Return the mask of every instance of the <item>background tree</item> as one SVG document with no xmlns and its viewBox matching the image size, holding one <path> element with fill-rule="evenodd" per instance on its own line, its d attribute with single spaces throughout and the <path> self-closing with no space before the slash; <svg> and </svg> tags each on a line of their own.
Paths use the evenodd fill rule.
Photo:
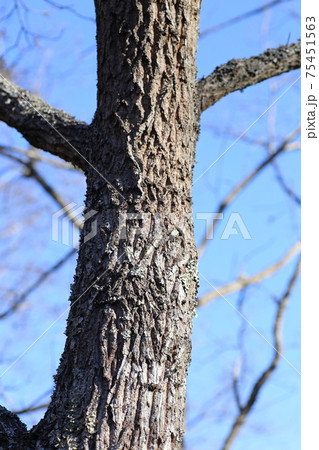
<svg viewBox="0 0 319 450">
<path fill-rule="evenodd" d="M 201 104 L 203 109 L 210 105 L 228 93 L 236 89 L 241 89 L 266 77 L 269 77 L 298 66 L 298 53 L 295 59 L 294 45 L 288 48 L 281 49 L 281 53 L 276 52 L 265 54 L 265 59 L 251 59 L 248 65 L 243 64 L 243 60 L 236 63 L 232 62 L 214 72 L 212 76 L 199 83 L 200 88 L 203 93 L 201 97 Z M 287 130 L 287 137 L 278 137 L 274 131 L 274 119 L 273 108 L 269 117 L 268 138 L 263 140 L 259 138 L 259 141 L 252 139 L 253 143 L 257 143 L 267 150 L 269 154 L 255 165 L 253 163 L 253 170 L 240 181 L 233 183 L 236 187 L 232 191 L 230 195 L 226 195 L 221 200 L 217 209 L 212 209 L 210 204 L 208 209 L 206 204 L 200 211 L 207 213 L 207 209 L 211 212 L 225 212 L 231 203 L 237 199 L 239 193 L 249 186 L 252 181 L 269 167 L 273 167 L 277 181 L 291 202 L 298 205 L 299 201 L 298 196 L 287 184 L 282 174 L 282 167 L 278 166 L 277 160 L 280 155 L 287 154 L 287 150 L 293 150 L 296 146 L 294 141 L 298 135 L 298 130 Z M 68 193 L 64 192 L 63 196 L 57 194 L 57 189 L 52 187 L 52 182 L 43 176 L 43 170 L 49 159 L 34 149 L 28 149 L 14 148 L 4 145 L 2 148 L 2 153 L 13 162 L 14 166 L 8 166 L 15 169 L 19 167 L 23 167 L 22 176 L 30 179 L 34 179 L 51 197 L 60 207 L 74 199 L 72 195 L 68 198 Z M 46 127 L 44 135 L 39 133 L 39 129 L 34 132 L 34 126 L 28 126 L 23 129 L 21 127 L 25 126 L 21 120 L 25 114 L 29 112 L 25 102 L 20 105 L 18 97 L 18 103 L 11 105 L 11 112 L 8 106 L 16 97 L 16 93 L 11 91 L 6 84 L 4 91 L 3 99 L 6 107 L 1 109 L 2 119 L 15 126 L 25 133 L 30 133 L 26 136 L 35 145 L 40 146 L 38 139 L 44 139 L 48 149 L 58 152 L 70 151 L 64 147 L 65 142 L 61 144 L 59 136 L 51 132 L 50 127 Z M 253 275 L 248 277 L 238 276 L 232 281 L 224 284 L 225 286 L 218 287 L 219 294 L 225 295 L 234 292 L 241 291 L 239 302 L 239 311 L 249 297 L 249 291 L 246 287 L 266 279 L 289 262 L 298 249 L 298 245 L 296 245 L 290 250 L 286 249 L 286 252 L 282 252 L 280 261 L 276 260 L 276 264 L 271 263 L 267 270 L 263 263 L 263 269 L 256 273 L 254 269 Z M 262 376 L 258 377 L 256 383 L 251 382 L 252 388 L 251 395 L 247 395 L 247 402 L 241 399 L 238 393 L 238 388 L 243 381 L 238 379 L 238 374 L 242 377 L 246 372 L 242 370 L 234 372 L 231 378 L 239 413 L 235 418 L 233 429 L 225 443 L 226 449 L 239 425 L 244 421 L 247 414 L 255 402 L 258 393 L 263 384 L 278 364 L 278 352 L 274 352 L 274 357 L 269 366 L 262 372 Z M 20 296 L 11 291 L 11 297 L 8 298 L 8 306 L 4 308 L 3 317 L 8 319 L 10 313 L 24 305 L 33 289 L 39 286 L 41 282 L 47 279 L 49 274 L 58 269 L 75 254 L 72 249 L 50 268 L 39 275 L 35 280 L 33 284 L 29 282 L 30 267 L 28 267 L 26 273 L 27 289 Z M 77 123 L 71 122 L 69 117 L 64 114 L 58 114 L 54 111 L 54 125 L 57 127 L 63 126 L 64 136 L 68 138 L 77 139 L 76 144 L 77 149 L 81 147 L 85 141 L 86 126 L 82 123 Z M 280 351 L 280 343 L 278 340 L 278 329 L 280 325 L 281 317 L 296 278 L 299 265 L 289 270 L 293 273 L 287 278 L 289 278 L 286 291 L 282 290 L 285 283 L 281 283 L 281 288 L 282 294 L 278 294 L 274 304 L 277 309 L 274 334 L 274 344 L 276 349 Z M 68 171 L 66 183 L 71 184 L 73 180 L 82 176 L 77 174 L 70 166 L 64 166 Z M 199 304 L 203 305 L 216 297 L 216 290 L 214 290 L 199 298 Z M 169 84 L 160 90 L 160 99 L 165 103 L 165 97 L 168 95 L 173 95 L 170 91 L 174 88 Z M 279 97 L 293 83 L 285 81 L 285 85 L 280 95 L 274 92 L 278 89 L 277 85 L 272 87 L 274 97 Z M 200 254 L 208 244 L 216 244 L 216 240 L 212 241 L 205 239 L 199 245 Z M 78 163 L 76 153 L 71 151 L 71 157 L 68 153 L 67 159 L 72 157 L 72 163 Z M 241 136 L 241 140 L 245 139 L 246 143 L 250 143 L 248 137 L 241 132 L 237 132 L 236 137 Z M 190 429 L 194 427 L 194 423 L 198 423 L 198 416 L 195 414 L 190 423 Z M 240 326 L 240 336 L 247 334 L 247 328 Z M 18 120 L 17 107 L 20 108 L 20 124 L 9 122 Z M 215 281 L 208 280 L 203 274 L 205 283 L 214 284 L 210 289 L 214 287 Z M 202 175 L 203 169 L 200 173 L 194 177 L 194 190 L 198 176 Z M 58 165 L 64 165 L 51 158 L 49 163 L 53 162 Z M 37 117 L 31 109 L 32 120 L 37 120 Z M 12 10 L 17 14 L 17 4 L 14 4 Z M 255 260 L 252 268 L 258 268 L 258 262 Z M 76 127 L 76 136 L 72 134 L 72 127 Z M 244 386 L 246 395 L 249 390 L 249 385 Z M 211 405 L 215 404 L 215 400 L 208 399 Z M 22 25 L 23 32 L 28 33 L 28 30 Z M 231 169 L 232 176 L 239 174 Z M 45 114 L 53 112 L 45 108 Z M 139 115 L 134 112 L 132 117 L 136 118 Z M 293 76 L 292 82 L 297 80 L 297 76 Z M 262 252 L 262 259 L 265 259 L 265 252 Z M 214 223 L 217 228 L 219 222 L 216 220 Z M 27 34 L 31 40 L 35 36 Z M 287 165 L 287 155 L 285 157 L 285 165 Z M 156 399 L 156 391 L 154 388 L 155 393 L 151 390 Z M 36 199 L 29 199 L 33 202 L 38 199 L 38 195 Z M 43 123 L 40 118 L 40 124 L 43 128 Z M 65 128 L 65 118 L 68 122 Z M 12 226 L 6 229 L 12 231 Z M 7 370 L 8 363 L 4 362 Z M 241 346 L 240 350 L 242 354 L 243 347 Z M 36 403 L 35 407 L 42 406 Z M 260 63 L 265 64 L 260 68 Z M 133 169 L 138 167 L 133 164 Z M 218 277 L 214 275 L 213 280 Z M 184 284 L 186 280 L 182 277 Z M 74 13 L 68 10 L 65 12 Z M 131 184 L 134 186 L 134 179 Z M 54 172 L 55 177 L 58 172 Z M 52 173 L 51 174 L 51 180 L 53 180 Z M 254 291 L 254 296 L 256 296 L 256 291 Z M 294 260 L 291 264 L 295 265 Z M 10 281 L 12 287 L 12 278 Z M 212 360 L 207 358 L 208 362 Z M 264 10 L 269 11 L 265 7 Z M 284 10 L 286 14 L 288 10 Z M 235 242 L 231 242 L 232 246 Z M 162 393 L 158 393 L 159 397 Z M 217 273 L 215 269 L 214 274 Z"/>
</svg>

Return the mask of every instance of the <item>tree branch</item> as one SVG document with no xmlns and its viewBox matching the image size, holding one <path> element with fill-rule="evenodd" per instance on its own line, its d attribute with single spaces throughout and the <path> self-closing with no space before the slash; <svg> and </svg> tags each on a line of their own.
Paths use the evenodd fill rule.
<svg viewBox="0 0 319 450">
<path fill-rule="evenodd" d="M 271 361 L 266 369 L 262 373 L 256 381 L 251 389 L 250 394 L 245 404 L 239 408 L 239 412 L 233 423 L 232 427 L 222 447 L 222 450 L 229 450 L 240 429 L 243 425 L 247 417 L 257 400 L 259 393 L 264 385 L 278 366 L 282 351 L 282 344 L 280 334 L 282 323 L 282 318 L 292 291 L 300 271 L 300 257 L 298 262 L 290 279 L 288 285 L 284 294 L 280 300 L 278 300 L 275 320 L 273 328 L 274 353 Z"/>
<path fill-rule="evenodd" d="M 70 163 L 65 162 L 57 160 L 45 155 L 41 150 L 32 146 L 27 149 L 22 149 L 11 145 L 9 146 L 0 144 L 0 151 L 7 151 L 20 154 L 27 158 L 34 163 L 38 162 L 42 162 L 50 165 L 56 167 L 63 169 L 76 171 L 78 169 Z"/>
<path fill-rule="evenodd" d="M 300 68 L 301 63 L 300 59 L 301 51 L 300 43 L 295 43 L 288 46 L 281 46 L 275 49 L 269 49 L 258 56 L 254 56 L 248 59 L 244 58 L 231 60 L 225 64 L 216 68 L 212 74 L 198 81 L 198 91 L 201 113 L 230 93 L 258 83 L 267 79 L 284 73 L 292 70 Z"/>
<path fill-rule="evenodd" d="M 87 166 L 87 149 L 89 146 L 89 126 L 84 122 L 78 121 L 73 117 L 61 110 L 56 109 L 52 107 L 37 96 L 13 83 L 0 74 L 0 120 L 19 131 L 31 145 L 49 152 L 83 169 Z"/>
<path fill-rule="evenodd" d="M 300 242 L 297 242 L 286 254 L 281 260 L 262 271 L 254 275 L 248 277 L 244 276 L 239 276 L 238 279 L 205 294 L 199 298 L 198 302 L 198 306 L 202 306 L 206 304 L 212 300 L 219 297 L 228 295 L 241 290 L 250 285 L 259 283 L 263 280 L 269 277 L 276 272 L 286 264 L 294 255 L 300 248 Z"/>
<path fill-rule="evenodd" d="M 8 316 L 17 310 L 26 300 L 29 295 L 34 291 L 52 274 L 57 270 L 63 266 L 65 262 L 66 262 L 78 251 L 75 249 L 73 249 L 70 251 L 52 266 L 41 274 L 37 279 L 27 290 L 16 298 L 12 303 L 9 308 L 0 314 L 0 320 Z"/>
<path fill-rule="evenodd" d="M 82 221 L 78 219 L 76 215 L 72 211 L 67 208 L 68 205 L 63 199 L 56 189 L 53 188 L 39 172 L 35 167 L 33 161 L 30 157 L 28 162 L 24 160 L 13 155 L 8 151 L 10 147 L 5 147 L 0 145 L 0 154 L 1 154 L 11 159 L 24 166 L 25 170 L 24 176 L 31 177 L 38 182 L 38 183 L 44 190 L 55 202 L 60 208 L 65 210 L 65 214 L 78 230 L 82 228 Z"/>
<path fill-rule="evenodd" d="M 246 19 L 268 10 L 275 6 L 290 0 L 273 0 L 268 3 L 257 8 L 246 12 L 230 19 L 224 22 L 209 28 L 201 32 L 199 37 L 200 39 L 212 33 L 241 21 L 242 20 Z"/>
<path fill-rule="evenodd" d="M 237 185 L 233 189 L 224 199 L 219 205 L 217 209 L 217 214 L 222 214 L 226 210 L 229 205 L 242 191 L 251 181 L 255 179 L 258 174 L 271 163 L 274 162 L 275 158 L 284 151 L 285 151 L 287 146 L 294 138 L 300 131 L 300 127 L 295 130 L 285 139 L 283 141 L 276 151 L 271 154 L 265 159 L 247 176 Z M 201 258 L 206 247 L 208 241 L 212 235 L 218 222 L 213 219 L 209 225 L 204 237 L 200 243 L 198 247 L 198 254 L 199 258 Z"/>
<path fill-rule="evenodd" d="M 27 414 L 31 412 L 37 411 L 42 409 L 46 409 L 48 407 L 49 403 L 45 403 L 34 406 L 31 406 L 24 408 L 20 410 L 14 411 L 13 413 L 18 415 Z"/>
<path fill-rule="evenodd" d="M 301 199 L 287 184 L 282 174 L 278 164 L 274 161 L 272 161 L 272 166 L 274 170 L 276 179 L 278 183 L 281 187 L 284 192 L 291 198 L 291 200 L 299 206 L 301 206 Z"/>
</svg>

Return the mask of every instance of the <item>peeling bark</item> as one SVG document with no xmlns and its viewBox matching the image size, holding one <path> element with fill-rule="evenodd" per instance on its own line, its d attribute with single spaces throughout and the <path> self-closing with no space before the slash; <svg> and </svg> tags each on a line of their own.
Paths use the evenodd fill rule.
<svg viewBox="0 0 319 450">
<path fill-rule="evenodd" d="M 300 68 L 301 62 L 301 48 L 300 43 L 295 43 L 288 46 L 283 46 L 273 49 L 269 49 L 260 55 L 249 58 L 234 59 L 221 66 L 216 67 L 212 74 L 202 79 L 198 83 L 198 91 L 200 99 L 200 104 L 201 112 L 203 112 L 222 98 L 235 91 L 240 90 L 258 83 L 265 80 L 292 70 Z"/>
</svg>

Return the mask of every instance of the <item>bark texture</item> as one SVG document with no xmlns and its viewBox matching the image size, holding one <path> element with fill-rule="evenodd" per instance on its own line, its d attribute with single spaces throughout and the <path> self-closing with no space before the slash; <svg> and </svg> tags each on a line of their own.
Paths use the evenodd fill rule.
<svg viewBox="0 0 319 450">
<path fill-rule="evenodd" d="M 66 346 L 56 378 L 56 385 L 51 404 L 44 418 L 33 431 L 34 447 L 40 449 L 60 448 L 67 449 L 180 449 L 183 440 L 186 377 L 191 355 L 191 330 L 197 284 L 197 259 L 193 236 L 191 186 L 195 147 L 198 133 L 198 117 L 196 111 L 196 73 L 195 58 L 198 24 L 199 2 L 169 1 L 162 2 L 146 1 L 119 2 L 96 0 L 98 63 L 98 106 L 93 124 L 92 143 L 89 161 L 97 171 L 88 166 L 86 208 L 98 212 L 85 225 L 71 297 L 72 304 L 68 321 Z M 90 232 L 93 220 L 97 221 L 98 234 L 85 243 L 84 236 Z"/>
<path fill-rule="evenodd" d="M 85 170 L 87 165 L 87 150 L 90 140 L 89 126 L 84 122 L 78 121 L 73 117 L 61 110 L 56 109 L 52 107 L 37 96 L 28 91 L 23 89 L 7 79 L 0 72 L 0 120 L 19 131 L 29 142 L 33 146 L 47 151 Z"/>
<path fill-rule="evenodd" d="M 27 429 L 25 425 L 21 422 L 17 415 L 9 411 L 5 407 L 0 406 L 0 449 L 18 449 L 22 447 L 24 441 L 27 437 Z"/>
<path fill-rule="evenodd" d="M 216 67 L 212 74 L 202 79 L 198 83 L 198 89 L 200 100 L 201 113 L 202 112 L 230 93 L 258 83 L 267 79 L 301 67 L 301 48 L 300 43 L 295 43 L 288 46 L 283 46 L 273 49 L 269 49 L 260 55 L 249 58 L 234 59 L 221 66 Z"/>
<path fill-rule="evenodd" d="M 66 345 L 55 380 L 56 384 L 51 403 L 43 419 L 28 433 L 16 417 L 0 409 L 0 437 L 4 436 L 4 448 L 49 450 L 54 449 L 169 450 L 181 449 L 184 429 L 186 375 L 190 360 L 192 319 L 197 286 L 197 256 L 193 234 L 191 188 L 195 148 L 198 135 L 199 93 L 202 111 L 228 93 L 298 66 L 300 49 L 295 45 L 266 53 L 250 60 L 231 61 L 197 84 L 195 57 L 197 43 L 200 0 L 129 0 L 95 0 L 97 23 L 98 77 L 98 105 L 93 123 L 89 126 L 51 107 L 37 97 L 0 78 L 0 119 L 18 130 L 33 145 L 44 149 L 82 168 L 87 176 L 86 212 L 91 214 L 82 231 L 77 267 L 71 292 Z"/>
</svg>

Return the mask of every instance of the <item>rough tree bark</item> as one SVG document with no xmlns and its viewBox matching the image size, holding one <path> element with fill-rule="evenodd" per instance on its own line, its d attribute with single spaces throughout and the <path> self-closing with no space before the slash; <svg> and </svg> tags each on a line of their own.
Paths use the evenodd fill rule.
<svg viewBox="0 0 319 450">
<path fill-rule="evenodd" d="M 56 388 L 46 415 L 33 432 L 37 447 L 137 449 L 150 448 L 177 448 L 181 445 L 184 428 L 184 406 L 186 373 L 190 360 L 191 344 L 190 340 L 196 283 L 196 252 L 192 237 L 191 192 L 192 169 L 197 133 L 197 118 L 194 109 L 196 88 L 195 54 L 197 35 L 199 2 L 106 2 L 97 0 L 98 106 L 94 119 L 87 177 L 86 209 L 96 211 L 97 235 L 85 244 L 82 239 L 71 297 L 72 304 L 67 327 L 67 341 L 56 379 Z M 119 214 L 137 214 L 141 215 L 123 224 L 125 230 L 119 227 Z M 91 228 L 87 221 L 84 235 Z"/>
<path fill-rule="evenodd" d="M 7 448 L 70 449 L 181 449 L 184 429 L 185 391 L 187 369 L 190 361 L 192 320 L 197 286 L 197 256 L 193 236 L 191 186 L 196 141 L 198 136 L 201 90 L 205 84 L 205 97 L 210 81 L 196 85 L 196 52 L 200 1 L 168 0 L 164 1 L 136 0 L 126 2 L 95 0 L 97 23 L 98 79 L 98 106 L 92 125 L 78 123 L 61 111 L 54 110 L 39 99 L 0 79 L 0 119 L 19 130 L 31 143 L 80 166 L 87 176 L 86 211 L 95 211 L 95 215 L 85 223 L 82 233 L 76 272 L 71 292 L 66 345 L 55 380 L 56 384 L 51 403 L 43 419 L 28 434 L 20 422 L 7 415 L 14 430 L 12 438 L 7 434 Z M 87 242 L 84 237 L 90 233 L 93 221 L 97 223 L 97 234 Z M 235 89 L 225 87 L 223 96 Z M 39 110 L 45 118 L 38 116 L 35 110 Z M 48 125 L 53 124 L 59 134 Z"/>
<path fill-rule="evenodd" d="M 268 49 L 261 54 L 255 57 L 238 59 L 234 59 L 221 66 L 217 67 L 211 75 L 200 80 L 198 84 L 200 99 L 201 111 L 204 111 L 226 95 L 235 91 L 240 90 L 280 74 L 296 69 L 300 67 L 301 49 L 300 43 L 295 43 L 288 46 L 281 46 L 275 49 Z"/>
<path fill-rule="evenodd" d="M 15 85 L 0 73 L 0 120 L 19 131 L 34 147 L 42 148 L 59 157 L 81 168 L 85 167 L 87 156 L 84 150 L 88 147 L 89 131 L 89 126 L 84 122 L 76 121 L 75 118 L 64 112 L 52 107 L 37 96 Z"/>
</svg>

